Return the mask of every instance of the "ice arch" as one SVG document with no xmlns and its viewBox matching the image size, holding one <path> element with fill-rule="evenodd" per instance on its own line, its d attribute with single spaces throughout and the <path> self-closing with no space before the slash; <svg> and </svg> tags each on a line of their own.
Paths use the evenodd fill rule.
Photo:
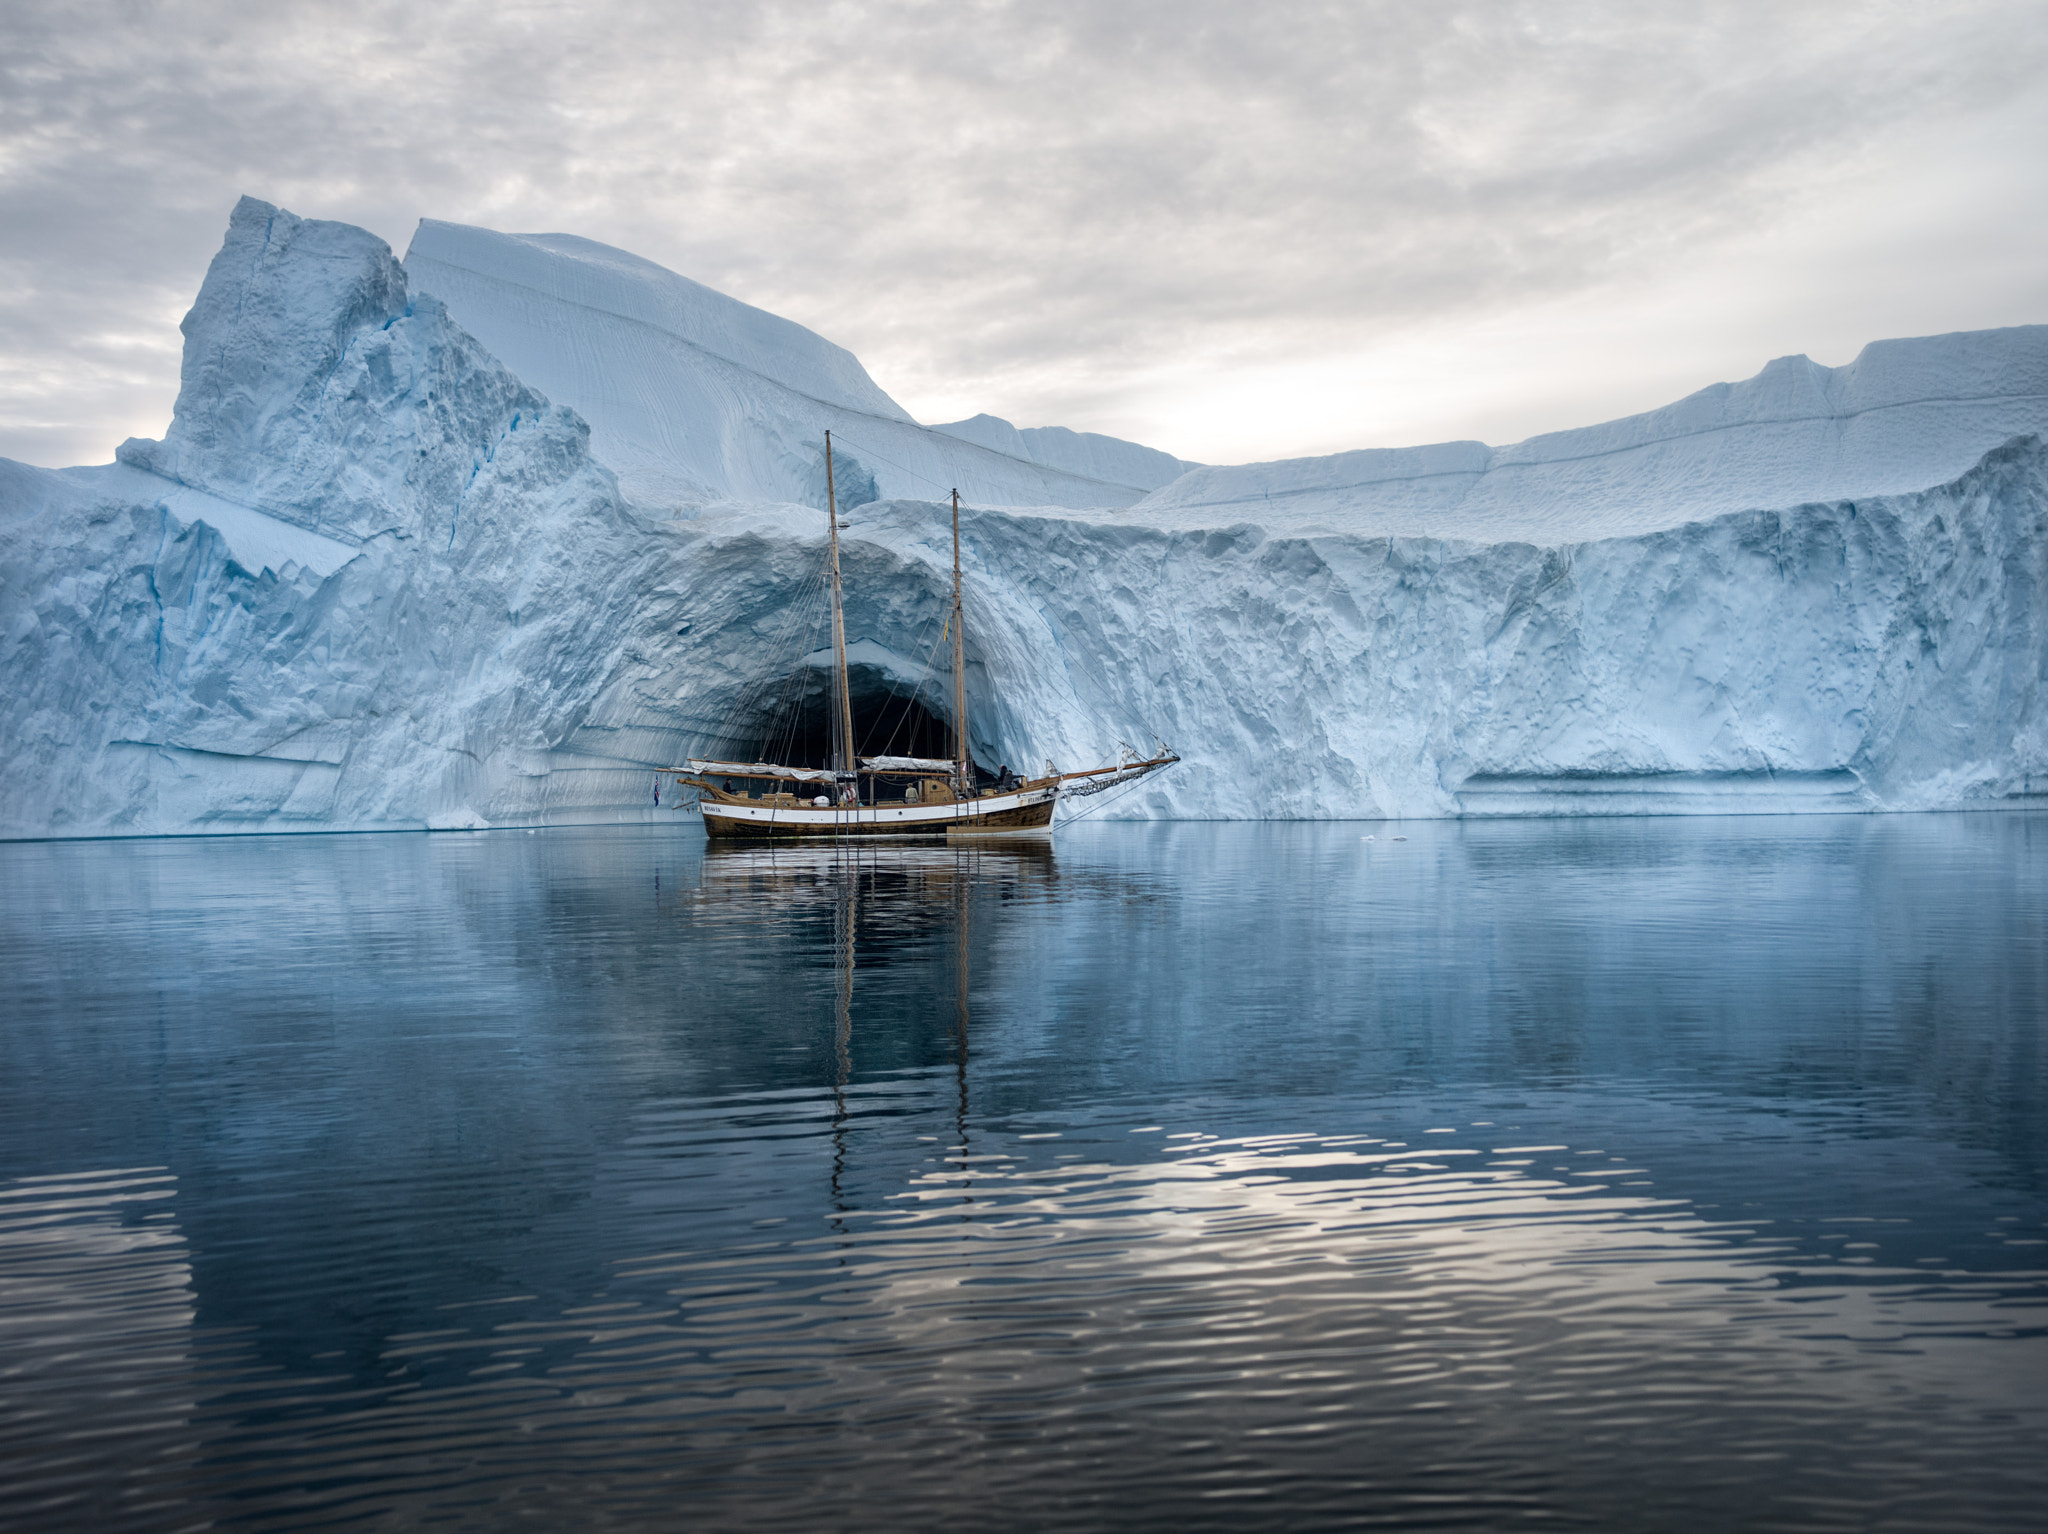
<svg viewBox="0 0 2048 1534">
<path fill-rule="evenodd" d="M 949 680 L 914 666 L 894 651 L 869 638 L 848 645 L 848 684 L 856 750 L 862 755 L 950 756 L 953 748 Z M 832 742 L 831 697 L 832 651 L 822 650 L 803 656 L 787 672 L 758 679 L 746 689 L 726 724 L 720 754 L 741 760 L 761 760 L 818 768 L 830 766 Z"/>
</svg>

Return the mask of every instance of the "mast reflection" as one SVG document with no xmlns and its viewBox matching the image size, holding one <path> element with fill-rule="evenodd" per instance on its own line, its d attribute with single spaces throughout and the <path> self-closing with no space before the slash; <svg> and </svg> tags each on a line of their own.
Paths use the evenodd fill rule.
<svg viewBox="0 0 2048 1534">
<path fill-rule="evenodd" d="M 783 923 L 819 933 L 829 919 L 834 977 L 832 1012 L 833 1153 L 830 1180 L 834 1209 L 846 1213 L 842 1187 L 848 1171 L 849 1091 L 856 1068 L 856 973 L 936 955 L 938 942 L 950 936 L 952 1050 L 956 1085 L 954 1154 L 967 1155 L 972 1126 L 970 1089 L 972 964 L 975 903 L 1048 896 L 1059 875 L 1051 841 L 924 846 L 847 843 L 817 846 L 710 843 L 706 849 L 699 896 L 706 901 L 773 909 Z M 886 1025 L 900 1028 L 904 1018 L 890 1018 Z"/>
</svg>

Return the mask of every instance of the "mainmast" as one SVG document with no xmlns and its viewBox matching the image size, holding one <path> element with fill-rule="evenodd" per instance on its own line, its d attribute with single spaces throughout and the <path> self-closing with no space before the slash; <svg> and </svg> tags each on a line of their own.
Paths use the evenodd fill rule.
<svg viewBox="0 0 2048 1534">
<path fill-rule="evenodd" d="M 831 611 L 835 661 L 833 699 L 833 769 L 836 775 L 851 776 L 857 772 L 851 714 L 844 627 L 837 516 L 831 438 L 829 431 L 825 433 L 830 541 L 830 569 Z M 956 611 L 957 607 L 957 555 L 956 551 Z"/>
<path fill-rule="evenodd" d="M 952 491 L 953 601 L 952 616 L 955 740 L 956 767 L 960 778 L 962 797 L 971 795 L 973 788 L 969 749 L 964 670 L 964 635 L 962 611 L 959 525 L 959 497 L 957 488 Z"/>
</svg>

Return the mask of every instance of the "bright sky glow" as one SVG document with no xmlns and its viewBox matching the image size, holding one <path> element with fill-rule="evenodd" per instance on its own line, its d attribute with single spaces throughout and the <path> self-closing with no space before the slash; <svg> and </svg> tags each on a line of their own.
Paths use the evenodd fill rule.
<svg viewBox="0 0 2048 1534">
<path fill-rule="evenodd" d="M 2033 0 L 1791 3 L 1219 4 L 1169 3 L 561 4 L 17 3 L 0 15 L 0 454 L 46 464 L 104 461 L 126 434 L 160 435 L 176 391 L 180 318 L 241 192 L 370 227 L 402 251 L 419 216 L 603 239 L 812 327 L 859 354 L 879 383 L 923 421 L 975 413 L 1110 432 L 1212 463 L 1465 437 L 1500 442 L 1648 408 L 1794 351 L 1839 364 L 1878 338 L 2048 320 L 2048 31 Z"/>
</svg>

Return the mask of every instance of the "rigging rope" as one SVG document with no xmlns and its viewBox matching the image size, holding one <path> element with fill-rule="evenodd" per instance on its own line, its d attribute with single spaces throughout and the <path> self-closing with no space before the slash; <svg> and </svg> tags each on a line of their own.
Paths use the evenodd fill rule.
<svg viewBox="0 0 2048 1534">
<path fill-rule="evenodd" d="M 845 436 L 843 432 L 835 431 L 835 440 L 843 442 L 848 446 L 908 475 L 945 493 L 949 492 L 952 487 L 918 471 L 912 470 Z"/>
<path fill-rule="evenodd" d="M 795 600 L 784 609 L 782 622 L 766 649 L 772 665 L 759 671 L 739 689 L 719 725 L 714 741 L 716 749 L 729 749 L 735 744 L 742 719 L 766 720 L 756 739 L 756 749 L 766 747 L 770 740 L 793 735 L 793 726 L 784 728 L 796 669 L 792 666 L 778 677 L 774 659 L 785 654 L 792 636 L 817 625 L 817 611 L 824 597 L 828 572 L 822 555 L 815 570 L 799 589 Z M 779 679 L 781 686 L 773 710 L 763 708 L 767 690 Z"/>
<path fill-rule="evenodd" d="M 1063 818 L 1059 824 L 1072 824 L 1098 814 L 1131 794 L 1145 779 L 1139 778 L 1123 786 L 1120 790 L 1112 789 L 1100 797 L 1097 803 L 1086 809 L 1073 812 Z"/>
</svg>

